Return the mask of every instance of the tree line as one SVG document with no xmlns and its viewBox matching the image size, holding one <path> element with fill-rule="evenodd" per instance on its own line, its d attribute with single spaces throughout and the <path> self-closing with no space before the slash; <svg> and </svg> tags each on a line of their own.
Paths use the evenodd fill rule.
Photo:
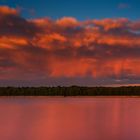
<svg viewBox="0 0 140 140">
<path fill-rule="evenodd" d="M 65 96 L 63 97 L 70 96 L 140 96 L 140 86 L 136 86 L 118 87 L 82 87 L 78 86 L 64 87 L 59 86 L 57 87 L 0 87 L 0 96 Z"/>
</svg>

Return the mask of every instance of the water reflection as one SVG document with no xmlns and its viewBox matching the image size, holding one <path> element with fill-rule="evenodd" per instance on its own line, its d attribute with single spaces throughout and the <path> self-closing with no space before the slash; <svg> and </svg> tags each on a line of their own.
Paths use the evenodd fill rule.
<svg viewBox="0 0 140 140">
<path fill-rule="evenodd" d="M 3 140 L 133 140 L 140 140 L 140 98 L 49 98 L 21 98 L 15 98 L 11 99 L 3 98 L 0 99 L 0 139 Z"/>
</svg>

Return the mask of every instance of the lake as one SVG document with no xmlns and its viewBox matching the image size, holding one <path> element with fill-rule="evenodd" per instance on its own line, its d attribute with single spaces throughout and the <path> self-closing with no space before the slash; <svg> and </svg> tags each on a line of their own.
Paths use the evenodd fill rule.
<svg viewBox="0 0 140 140">
<path fill-rule="evenodd" d="M 140 140 L 140 98 L 108 97 L 75 97 L 77 98 L 69 97 L 64 98 L 58 97 L 59 98 L 37 97 L 0 97 L 0 139 L 3 140 Z"/>
</svg>

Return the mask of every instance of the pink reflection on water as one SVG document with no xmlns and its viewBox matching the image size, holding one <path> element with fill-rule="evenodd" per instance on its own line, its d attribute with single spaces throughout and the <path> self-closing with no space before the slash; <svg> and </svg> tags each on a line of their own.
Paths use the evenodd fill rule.
<svg viewBox="0 0 140 140">
<path fill-rule="evenodd" d="M 140 98 L 44 98 L 21 98 L 17 98 L 13 99 L 1 98 L 0 101 L 0 139 L 3 140 L 133 140 L 140 140 Z"/>
</svg>

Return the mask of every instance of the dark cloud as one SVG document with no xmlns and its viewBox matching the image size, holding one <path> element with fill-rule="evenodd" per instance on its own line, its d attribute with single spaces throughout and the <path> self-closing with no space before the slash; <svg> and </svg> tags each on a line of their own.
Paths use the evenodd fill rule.
<svg viewBox="0 0 140 140">
<path fill-rule="evenodd" d="M 120 3 L 118 6 L 119 9 L 127 9 L 131 7 L 128 3 Z"/>
<path fill-rule="evenodd" d="M 0 36 L 7 36 L 24 37 L 29 38 L 34 36 L 35 34 L 39 32 L 39 30 L 34 24 L 27 20 L 23 18 L 19 15 L 17 10 L 8 8 L 9 7 L 5 7 L 5 8 L 4 10 L 1 6 L 0 9 L 0 25 L 1 29 L 0 32 Z"/>
</svg>

